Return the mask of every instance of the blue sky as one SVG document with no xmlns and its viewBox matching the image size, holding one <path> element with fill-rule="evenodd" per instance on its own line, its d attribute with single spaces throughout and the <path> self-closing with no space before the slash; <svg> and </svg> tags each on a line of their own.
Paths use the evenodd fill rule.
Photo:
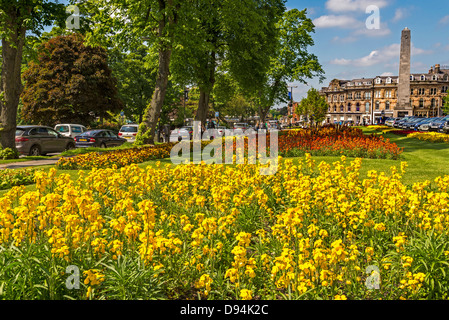
<svg viewBox="0 0 449 320">
<path fill-rule="evenodd" d="M 412 62 L 411 69 L 412 73 L 427 72 L 434 64 L 449 65 L 449 0 L 413 0 L 409 1 L 387 0 L 287 0 L 287 9 L 308 9 L 308 17 L 312 19 L 315 25 L 315 32 L 313 36 L 315 43 L 310 49 L 318 58 L 325 72 L 326 79 L 321 85 L 317 79 L 309 80 L 309 86 L 298 84 L 298 88 L 293 90 L 293 97 L 295 101 L 300 101 L 310 87 L 318 89 L 327 85 L 333 78 L 341 79 L 366 78 L 381 75 L 398 75 L 401 31 L 406 27 L 411 28 L 412 40 Z M 372 5 L 378 7 L 380 20 L 379 29 L 367 29 L 366 22 L 374 12 L 366 13 L 366 8 Z"/>
</svg>

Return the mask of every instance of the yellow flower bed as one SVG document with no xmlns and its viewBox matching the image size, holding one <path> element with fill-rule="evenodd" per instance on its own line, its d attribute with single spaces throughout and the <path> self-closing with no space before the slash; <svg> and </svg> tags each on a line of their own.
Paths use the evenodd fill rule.
<svg viewBox="0 0 449 320">
<path fill-rule="evenodd" d="M 183 298 L 236 299 L 390 299 L 447 298 L 449 283 L 447 269 L 449 249 L 449 177 L 437 178 L 433 190 L 428 182 L 406 186 L 400 181 L 407 164 L 391 168 L 391 174 L 370 171 L 366 180 L 360 177 L 360 158 L 348 164 L 345 157 L 331 165 L 323 162 L 317 165 L 309 154 L 296 165 L 290 160 L 281 159 L 278 174 L 270 176 L 260 176 L 258 165 L 180 165 L 173 169 L 159 166 L 141 169 L 133 165 L 116 170 L 110 169 L 95 169 L 90 172 L 81 172 L 77 182 L 64 174 L 57 176 L 55 170 L 35 173 L 37 191 L 25 192 L 24 187 L 15 187 L 0 199 L 0 297 L 6 299 L 32 298 L 119 299 Z M 67 266 L 79 267 L 80 288 L 70 290 L 66 288 Z"/>
<path fill-rule="evenodd" d="M 449 135 L 444 133 L 430 132 L 415 132 L 417 133 L 412 133 L 406 136 L 409 138 L 415 138 L 423 141 L 438 142 L 442 142 L 449 143 Z"/>
</svg>

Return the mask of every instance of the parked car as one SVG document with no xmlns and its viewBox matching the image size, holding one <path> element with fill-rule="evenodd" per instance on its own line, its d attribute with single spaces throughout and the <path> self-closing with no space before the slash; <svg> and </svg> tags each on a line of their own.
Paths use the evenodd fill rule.
<svg viewBox="0 0 449 320">
<path fill-rule="evenodd" d="M 411 116 L 405 116 L 407 117 L 399 118 L 397 122 L 396 120 L 393 126 L 395 128 L 401 128 L 402 124 L 412 118 L 415 118 Z"/>
<path fill-rule="evenodd" d="M 118 136 L 117 134 L 110 130 L 102 129 L 93 130 L 87 131 L 78 136 L 75 137 L 75 145 L 77 148 L 94 147 L 107 148 L 119 146 L 126 142 L 127 140 Z"/>
<path fill-rule="evenodd" d="M 449 134 L 449 120 L 444 123 L 442 131 L 447 134 Z"/>
<path fill-rule="evenodd" d="M 385 125 L 392 127 L 393 127 L 393 126 L 395 122 L 395 121 L 399 121 L 401 119 L 399 118 L 387 118 L 385 122 Z"/>
<path fill-rule="evenodd" d="M 123 125 L 119 131 L 118 136 L 127 140 L 128 142 L 133 143 L 135 142 L 138 131 L 139 125 L 137 124 L 129 124 L 127 125 Z"/>
<path fill-rule="evenodd" d="M 419 128 L 423 125 L 430 123 L 432 120 L 432 118 L 425 118 L 421 119 L 422 120 L 416 122 L 412 125 L 410 129 L 412 129 L 416 131 L 417 131 L 421 130 Z"/>
<path fill-rule="evenodd" d="M 170 142 L 177 142 L 183 140 L 192 140 L 193 138 L 193 126 L 185 126 L 178 129 L 172 130 L 171 133 L 170 138 Z"/>
<path fill-rule="evenodd" d="M 416 124 L 422 121 L 423 121 L 424 118 L 413 118 L 403 123 L 402 127 L 407 130 L 408 129 L 413 129 L 415 125 Z"/>
<path fill-rule="evenodd" d="M 430 125 L 432 121 L 434 121 L 435 118 L 429 118 L 427 122 L 424 123 L 419 125 L 418 130 L 421 131 L 429 131 L 430 129 Z"/>
<path fill-rule="evenodd" d="M 224 126 L 218 126 L 217 129 L 218 134 L 221 138 L 222 137 L 225 135 L 225 130 L 228 129 Z"/>
<path fill-rule="evenodd" d="M 87 131 L 87 128 L 82 125 L 76 124 L 59 124 L 55 126 L 54 130 L 64 136 L 65 136 L 73 138 L 82 133 Z"/>
<path fill-rule="evenodd" d="M 235 123 L 234 126 L 234 133 L 237 135 L 243 135 L 246 130 L 250 128 L 249 124 L 245 123 Z"/>
<path fill-rule="evenodd" d="M 75 148 L 75 143 L 73 138 L 61 135 L 52 128 L 44 126 L 17 126 L 15 136 L 15 141 L 16 147 L 20 154 L 32 156 L 46 155 L 48 153 L 58 153 Z"/>
<path fill-rule="evenodd" d="M 447 121 L 449 121 L 449 116 L 446 116 L 442 118 L 439 126 L 437 130 L 438 132 L 443 133 L 444 131 L 443 132 L 443 127 L 444 127 Z"/>
</svg>

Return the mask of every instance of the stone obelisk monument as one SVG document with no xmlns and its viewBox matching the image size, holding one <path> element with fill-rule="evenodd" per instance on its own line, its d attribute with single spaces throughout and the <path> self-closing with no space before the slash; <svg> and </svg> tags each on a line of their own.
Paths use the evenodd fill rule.
<svg viewBox="0 0 449 320">
<path fill-rule="evenodd" d="M 410 83 L 411 55 L 411 31 L 406 27 L 402 32 L 401 42 L 400 61 L 399 75 L 398 92 L 398 102 L 394 114 L 395 117 L 401 117 L 409 115 L 413 115 L 413 107 L 411 106 L 410 99 L 411 90 L 410 89 Z"/>
</svg>

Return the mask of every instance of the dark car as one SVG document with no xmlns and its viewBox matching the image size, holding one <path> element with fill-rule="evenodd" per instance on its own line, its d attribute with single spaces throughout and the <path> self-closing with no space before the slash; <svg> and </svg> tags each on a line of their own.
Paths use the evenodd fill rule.
<svg viewBox="0 0 449 320">
<path fill-rule="evenodd" d="M 50 127 L 42 126 L 17 126 L 16 130 L 15 139 L 16 147 L 20 154 L 34 156 L 45 155 L 48 153 L 58 153 L 75 148 L 75 143 L 73 138 L 63 136 Z"/>
<path fill-rule="evenodd" d="M 429 132 L 430 131 L 438 131 L 439 127 L 444 124 L 444 117 L 440 117 L 438 118 L 437 118 L 433 121 L 430 124 Z"/>
<path fill-rule="evenodd" d="M 102 129 L 93 130 L 87 131 L 75 137 L 75 145 L 77 148 L 94 147 L 106 148 L 119 146 L 126 142 L 127 140 L 118 136 L 117 134 L 110 130 Z"/>
</svg>

